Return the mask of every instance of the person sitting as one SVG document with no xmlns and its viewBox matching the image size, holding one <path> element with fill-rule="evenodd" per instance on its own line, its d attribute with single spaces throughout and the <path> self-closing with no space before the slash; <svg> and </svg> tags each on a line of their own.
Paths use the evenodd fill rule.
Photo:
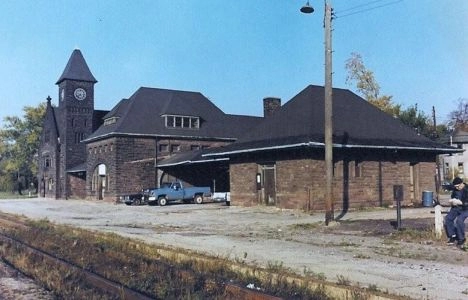
<svg viewBox="0 0 468 300">
<path fill-rule="evenodd" d="M 465 232 L 465 221 L 468 217 L 468 186 L 464 183 L 463 182 L 457 187 L 456 188 L 462 192 L 460 197 L 461 203 L 461 209 L 459 214 L 456 218 L 456 222 L 455 220 L 456 226 L 457 238 L 458 240 L 457 245 L 461 248 L 463 248 L 466 241 Z"/>
<path fill-rule="evenodd" d="M 461 189 L 458 189 L 459 185 L 463 184 L 463 180 L 459 177 L 455 177 L 452 183 L 453 190 L 452 190 L 450 202 L 451 206 L 450 210 L 447 214 L 444 221 L 445 225 L 446 233 L 449 239 L 447 244 L 452 245 L 456 243 L 459 239 L 456 228 L 455 221 L 456 223 L 456 218 L 460 215 L 461 211 L 460 201 L 462 194 Z"/>
</svg>

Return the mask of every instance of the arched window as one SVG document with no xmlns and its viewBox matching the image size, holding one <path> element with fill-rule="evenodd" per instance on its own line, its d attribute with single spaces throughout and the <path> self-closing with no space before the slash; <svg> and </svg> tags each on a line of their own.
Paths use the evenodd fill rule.
<svg viewBox="0 0 468 300">
<path fill-rule="evenodd" d="M 47 184 L 48 182 L 47 187 L 49 191 L 53 190 L 53 187 L 54 183 L 52 178 L 49 178 L 47 182 Z"/>
</svg>

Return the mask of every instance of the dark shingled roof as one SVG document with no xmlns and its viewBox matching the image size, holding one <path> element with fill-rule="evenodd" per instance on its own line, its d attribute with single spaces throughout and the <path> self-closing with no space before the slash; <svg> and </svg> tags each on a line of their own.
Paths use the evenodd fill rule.
<svg viewBox="0 0 468 300">
<path fill-rule="evenodd" d="M 258 117 L 229 115 L 224 113 L 209 100 L 199 92 L 193 92 L 154 88 L 141 87 L 128 99 L 123 99 L 106 115 L 104 119 L 115 118 L 116 122 L 112 124 L 102 126 L 86 139 L 86 142 L 118 135 L 143 136 L 172 136 L 192 138 L 204 138 L 226 140 L 234 140 L 258 124 L 264 118 Z M 166 128 L 164 115 L 176 115 L 200 117 L 200 126 L 198 130 L 183 128 Z"/>
<path fill-rule="evenodd" d="M 91 72 L 80 50 L 75 49 L 72 53 L 66 66 L 62 74 L 56 83 L 56 84 L 60 84 L 63 80 L 73 80 L 89 82 L 96 83 L 97 81 Z"/>
<path fill-rule="evenodd" d="M 334 147 L 412 149 L 428 150 L 443 153 L 458 152 L 459 150 L 433 141 L 426 137 L 418 134 L 399 120 L 380 110 L 349 90 L 333 88 L 333 139 Z M 289 101 L 271 117 L 267 118 L 258 126 L 241 137 L 234 143 L 221 148 L 215 153 L 205 155 L 223 155 L 235 153 L 303 146 L 324 147 L 324 87 L 310 85 Z"/>
<path fill-rule="evenodd" d="M 468 143 L 468 132 L 466 129 L 462 128 L 458 128 L 453 131 L 453 132 L 448 134 L 440 139 L 440 141 L 446 144 L 451 144 L 449 143 L 456 144 L 464 144 Z"/>
</svg>

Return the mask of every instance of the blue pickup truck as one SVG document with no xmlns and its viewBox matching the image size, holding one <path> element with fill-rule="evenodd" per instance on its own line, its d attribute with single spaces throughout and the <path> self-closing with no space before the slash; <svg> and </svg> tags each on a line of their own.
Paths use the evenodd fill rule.
<svg viewBox="0 0 468 300">
<path fill-rule="evenodd" d="M 170 202 L 178 201 L 182 201 L 185 203 L 192 203 L 200 204 L 204 202 L 204 198 L 211 197 L 211 192 L 210 187 L 184 187 L 181 182 L 177 181 L 175 182 L 170 182 L 164 183 L 158 188 L 151 189 L 145 190 L 143 195 L 144 201 L 150 205 L 159 204 L 160 206 L 164 206 Z"/>
</svg>

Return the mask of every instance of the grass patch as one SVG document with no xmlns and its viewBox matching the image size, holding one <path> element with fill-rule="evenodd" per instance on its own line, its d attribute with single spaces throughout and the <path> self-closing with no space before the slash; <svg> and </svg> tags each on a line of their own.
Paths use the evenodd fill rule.
<svg viewBox="0 0 468 300">
<path fill-rule="evenodd" d="M 31 195 L 30 196 L 28 191 L 24 191 L 22 196 L 16 193 L 6 192 L 0 192 L 0 200 L 3 199 L 24 199 L 28 198 L 37 197 L 37 194 L 31 193 Z"/>
<path fill-rule="evenodd" d="M 291 274 L 289 269 L 285 268 L 282 262 L 269 262 L 267 269 L 251 268 L 237 264 L 237 268 L 232 268 L 232 262 L 224 258 L 209 257 L 181 249 L 175 249 L 158 247 L 110 233 L 99 233 L 52 223 L 45 219 L 35 221 L 27 221 L 25 227 L 21 226 L 10 227 L 3 226 L 2 230 L 12 236 L 58 257 L 71 262 L 80 268 L 88 270 L 157 299 L 225 299 L 225 283 L 233 283 L 242 286 L 252 285 L 271 295 L 285 298 L 308 299 L 330 299 L 322 290 L 310 289 L 299 283 L 292 282 L 287 279 Z M 55 294 L 59 299 L 116 299 L 104 292 L 87 285 L 80 272 L 69 270 L 65 267 L 46 260 L 7 243 L 3 243 L 0 248 L 0 256 Z M 312 280 L 308 277 L 305 281 Z"/>
<path fill-rule="evenodd" d="M 427 228 L 419 229 L 412 229 L 410 228 L 396 231 L 388 236 L 387 238 L 391 240 L 395 240 L 407 242 L 420 242 L 424 241 L 433 240 L 435 239 L 435 235 L 432 229 L 433 228 L 428 227 Z"/>
</svg>

